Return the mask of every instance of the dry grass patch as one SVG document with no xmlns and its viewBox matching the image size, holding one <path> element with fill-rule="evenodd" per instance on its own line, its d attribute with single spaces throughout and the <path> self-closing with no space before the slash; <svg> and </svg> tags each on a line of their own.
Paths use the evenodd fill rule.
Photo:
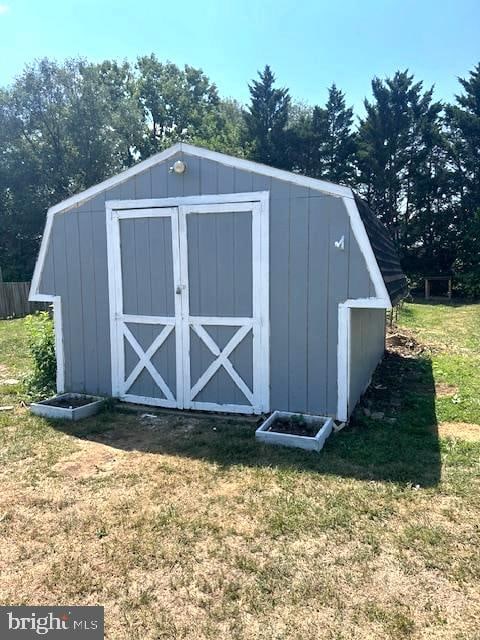
<svg viewBox="0 0 480 640">
<path fill-rule="evenodd" d="M 438 397 L 449 397 L 453 396 L 458 393 L 459 390 L 457 385 L 452 384 L 443 382 L 435 382 L 435 395 Z"/>
<path fill-rule="evenodd" d="M 480 424 L 475 424 L 460 422 L 441 422 L 438 426 L 439 435 L 444 438 L 456 438 L 460 440 L 471 442 L 480 442 Z"/>
<path fill-rule="evenodd" d="M 479 607 L 476 575 L 465 569 L 477 563 L 476 511 L 462 499 L 405 486 L 332 475 L 317 466 L 327 458 L 311 454 L 302 458 L 313 467 L 303 469 L 288 451 L 268 449 L 252 444 L 256 457 L 245 464 L 221 456 L 225 448 L 239 456 L 244 437 L 254 435 L 251 424 L 219 425 L 217 421 L 173 417 L 170 424 L 164 415 L 154 430 L 135 415 L 108 414 L 76 426 L 65 425 L 66 434 L 43 422 L 47 445 L 39 439 L 27 456 L 14 462 L 18 476 L 1 474 L 0 533 L 0 598 L 3 602 L 104 604 L 108 638 L 223 638 L 254 639 L 355 638 L 456 638 L 474 631 Z M 28 476 L 39 455 L 48 454 L 55 463 L 31 484 Z M 82 433 L 67 434 L 72 427 Z"/>
</svg>

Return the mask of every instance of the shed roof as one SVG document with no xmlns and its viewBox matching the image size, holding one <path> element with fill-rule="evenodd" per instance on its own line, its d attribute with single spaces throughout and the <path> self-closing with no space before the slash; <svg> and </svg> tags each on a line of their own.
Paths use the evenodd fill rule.
<svg viewBox="0 0 480 640">
<path fill-rule="evenodd" d="M 349 187 L 343 186 L 278 169 L 247 160 L 230 156 L 184 143 L 177 143 L 171 147 L 104 181 L 51 207 L 48 212 L 46 227 L 32 280 L 30 300 L 47 299 L 37 292 L 54 214 L 65 212 L 92 198 L 98 194 L 122 183 L 134 176 L 139 174 L 153 166 L 182 152 L 186 154 L 208 159 L 229 166 L 286 181 L 331 195 L 342 198 L 347 208 L 353 230 L 365 259 L 374 284 L 377 298 L 387 306 L 396 304 L 408 291 L 406 278 L 401 269 L 397 253 L 387 230 L 364 201 L 354 194 Z"/>
<path fill-rule="evenodd" d="M 386 226 L 382 223 L 364 200 L 355 194 L 355 201 L 365 228 L 384 282 L 389 295 L 392 306 L 396 304 L 408 294 L 408 290 L 407 279 L 401 268 L 400 262 L 396 248 Z"/>
</svg>

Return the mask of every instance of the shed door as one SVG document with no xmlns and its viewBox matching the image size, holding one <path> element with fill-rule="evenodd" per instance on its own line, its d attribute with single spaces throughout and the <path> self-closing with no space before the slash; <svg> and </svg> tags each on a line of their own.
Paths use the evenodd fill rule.
<svg viewBox="0 0 480 640">
<path fill-rule="evenodd" d="M 178 233 L 178 209 L 172 207 L 113 211 L 108 225 L 110 294 L 113 298 L 114 316 L 112 323 L 112 378 L 113 394 L 127 401 L 167 407 L 183 407 L 181 300 L 175 293 L 175 285 L 179 282 Z"/>
<path fill-rule="evenodd" d="M 180 207 L 180 248 L 182 291 L 182 330 L 184 345 L 184 406 L 199 409 L 248 413 L 259 413 L 268 410 L 268 342 L 268 313 L 268 226 L 262 227 L 262 208 L 260 203 L 242 203 L 201 205 Z"/>
<path fill-rule="evenodd" d="M 128 401 L 168 407 L 187 408 L 243 413 L 260 413 L 269 409 L 268 278 L 268 213 L 259 202 L 246 202 L 113 211 L 109 227 L 110 290 L 113 294 L 112 344 L 116 355 L 112 358 L 114 395 Z"/>
</svg>

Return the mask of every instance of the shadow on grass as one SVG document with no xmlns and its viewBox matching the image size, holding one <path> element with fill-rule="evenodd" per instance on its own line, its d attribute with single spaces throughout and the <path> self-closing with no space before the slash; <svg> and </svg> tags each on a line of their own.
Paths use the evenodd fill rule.
<svg viewBox="0 0 480 640">
<path fill-rule="evenodd" d="M 232 420 L 208 415 L 193 415 L 183 412 L 158 412 L 155 419 L 141 419 L 141 414 L 119 410 L 105 413 L 80 423 L 51 422 L 55 427 L 74 436 L 100 442 L 119 449 L 172 455 L 204 460 L 226 467 L 237 465 L 253 467 L 274 467 L 291 471 L 320 473 L 364 480 L 388 481 L 404 485 L 434 486 L 439 482 L 441 464 L 435 410 L 435 389 L 430 360 L 426 357 L 412 358 L 389 352 L 375 373 L 372 384 L 352 418 L 350 426 L 331 436 L 320 454 L 259 444 L 254 439 L 255 423 L 241 418 Z"/>
</svg>

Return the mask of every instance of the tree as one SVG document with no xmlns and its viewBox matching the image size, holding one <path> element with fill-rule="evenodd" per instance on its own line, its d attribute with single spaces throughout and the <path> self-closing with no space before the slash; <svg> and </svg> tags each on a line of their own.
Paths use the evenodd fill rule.
<svg viewBox="0 0 480 640">
<path fill-rule="evenodd" d="M 259 162 L 283 168 L 288 164 L 286 149 L 286 137 L 285 133 L 289 117 L 290 99 L 288 89 L 275 87 L 275 76 L 267 64 L 262 72 L 258 72 L 259 80 L 253 80 L 249 87 L 251 99 L 250 104 L 245 114 L 248 141 L 251 145 L 251 158 Z"/>
<path fill-rule="evenodd" d="M 220 100 L 217 108 L 204 123 L 201 132 L 192 136 L 192 143 L 209 148 L 216 151 L 239 157 L 243 157 L 246 152 L 244 144 L 246 136 L 244 112 L 241 106 L 236 100 L 230 99 Z"/>
<path fill-rule="evenodd" d="M 145 122 L 145 135 L 141 151 L 143 158 L 178 141 L 185 140 L 203 139 L 207 138 L 212 127 L 212 122 L 218 113 L 219 99 L 216 87 L 201 70 L 187 65 L 182 70 L 171 62 L 161 63 L 155 55 L 151 55 L 138 58 L 136 66 L 138 74 L 137 86 L 138 98 L 144 112 Z"/>
<path fill-rule="evenodd" d="M 351 185 L 355 177 L 356 139 L 353 130 L 353 108 L 346 107 L 344 94 L 334 84 L 328 90 L 329 96 L 325 107 L 317 106 L 310 108 L 305 105 L 295 104 L 287 132 L 287 142 L 290 168 L 303 174 L 313 177 Z"/>
<path fill-rule="evenodd" d="M 61 65 L 45 59 L 27 67 L 10 88 L 0 93 L 0 110 L 2 145 L 3 152 L 1 165 L 3 189 L 1 197 L 0 221 L 3 233 L 0 242 L 3 269 L 6 279 L 28 278 L 32 270 L 48 207 L 76 192 L 101 181 L 131 164 L 141 134 L 142 114 L 136 105 L 127 68 L 121 69 L 115 64 L 93 65 L 82 60 L 70 60 Z"/>
<path fill-rule="evenodd" d="M 350 184 L 355 174 L 355 155 L 356 149 L 355 136 L 352 131 L 353 119 L 353 108 L 347 108 L 344 93 L 333 84 L 328 91 L 328 98 L 325 108 L 315 107 L 312 116 L 312 128 L 317 141 L 319 158 L 318 167 L 318 177 L 335 182 Z"/>
<path fill-rule="evenodd" d="M 456 96 L 456 104 L 448 107 L 446 113 L 447 136 L 449 147 L 449 156 L 453 170 L 453 178 L 457 195 L 455 202 L 456 250 L 456 268 L 461 271 L 474 273 L 477 284 L 477 295 L 480 294 L 480 241 L 480 62 L 470 73 L 467 79 L 458 79 L 463 89 L 463 94 Z"/>
<path fill-rule="evenodd" d="M 369 202 L 389 228 L 400 248 L 404 259 L 416 240 L 412 235 L 413 221 L 416 214 L 414 207 L 416 179 L 421 175 L 425 175 L 425 166 L 433 151 L 432 145 L 438 125 L 441 104 L 432 100 L 433 88 L 424 92 L 422 82 L 414 83 L 413 76 L 405 72 L 396 72 L 394 76 L 383 81 L 377 78 L 372 81 L 373 101 L 365 100 L 366 117 L 360 121 L 358 140 L 358 160 L 360 188 Z"/>
</svg>

